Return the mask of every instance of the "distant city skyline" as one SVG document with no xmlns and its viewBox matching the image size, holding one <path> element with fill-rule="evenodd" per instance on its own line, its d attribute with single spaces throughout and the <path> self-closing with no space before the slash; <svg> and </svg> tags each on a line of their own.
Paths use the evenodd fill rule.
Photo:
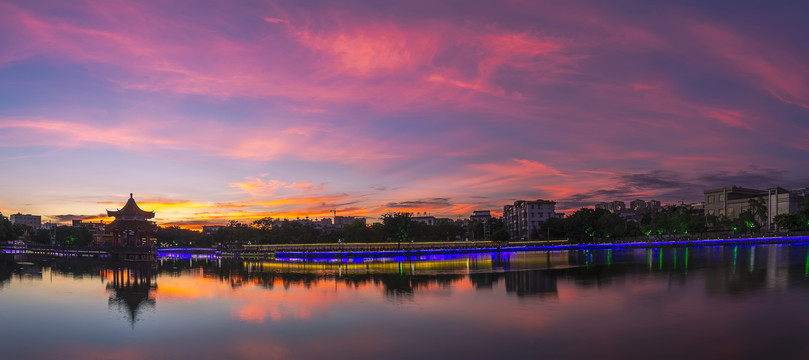
<svg viewBox="0 0 809 360">
<path fill-rule="evenodd" d="M 141 208 L 156 211 L 158 224 L 193 226 L 264 218 L 356 216 L 374 219 L 389 211 L 427 212 L 437 217 L 469 216 L 475 209 L 502 213 L 503 206 L 518 200 L 552 199 L 561 213 L 612 200 L 654 199 L 666 203 L 703 201 L 703 190 L 735 185 L 756 188 L 809 186 L 809 30 L 807 1 L 764 3 L 674 1 L 578 2 L 531 1 L 283 2 L 73 2 L 0 0 L 0 211 L 6 216 L 16 213 L 43 215 L 43 222 L 91 219 L 122 206 L 133 192 Z"/>
</svg>

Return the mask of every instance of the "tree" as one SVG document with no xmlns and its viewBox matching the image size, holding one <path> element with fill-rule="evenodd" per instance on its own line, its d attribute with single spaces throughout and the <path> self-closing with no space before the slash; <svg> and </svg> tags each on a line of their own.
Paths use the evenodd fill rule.
<svg viewBox="0 0 809 360">
<path fill-rule="evenodd" d="M 687 207 L 679 205 L 668 205 L 652 216 L 651 220 L 641 228 L 645 235 L 681 235 L 701 233 L 707 230 L 706 221 L 709 221 L 715 224 L 720 220 L 711 214 L 706 218 L 692 214 Z"/>
<path fill-rule="evenodd" d="M 467 225 L 467 238 L 474 241 L 483 240 L 484 234 L 484 224 L 482 220 L 470 220 Z"/>
<path fill-rule="evenodd" d="M 281 227 L 273 230 L 272 232 L 273 236 L 272 243 L 295 243 L 299 244 L 314 243 L 317 241 L 319 235 L 319 231 L 310 225 L 295 221 L 285 221 Z"/>
<path fill-rule="evenodd" d="M 59 226 L 55 228 L 55 236 L 57 244 L 74 247 L 81 247 L 90 245 L 92 242 L 92 235 L 88 229 L 83 227 L 63 226 Z"/>
<path fill-rule="evenodd" d="M 597 225 L 596 229 L 599 234 L 599 237 L 606 238 L 611 238 L 624 236 L 628 227 L 625 220 L 616 214 L 608 211 L 604 211 L 599 214 L 597 221 Z"/>
<path fill-rule="evenodd" d="M 33 228 L 27 225 L 18 223 L 12 225 L 12 230 L 15 237 L 19 237 L 23 236 L 27 237 L 33 234 Z"/>
<path fill-rule="evenodd" d="M 353 243 L 370 242 L 377 242 L 381 241 L 383 234 L 378 229 L 380 228 L 374 226 L 370 227 L 366 226 L 364 222 L 360 221 L 356 221 L 343 228 L 343 237 L 345 242 Z"/>
<path fill-rule="evenodd" d="M 51 240 L 52 230 L 42 228 L 37 230 L 35 234 L 32 238 L 31 240 L 36 243 L 45 244 L 51 245 Z"/>
<path fill-rule="evenodd" d="M 266 217 L 261 219 L 252 222 L 252 226 L 258 228 L 262 230 L 270 230 L 273 228 L 273 224 L 274 220 L 270 217 Z"/>
<path fill-rule="evenodd" d="M 766 204 L 764 198 L 752 198 L 748 200 L 748 210 L 752 216 L 752 220 L 747 220 L 754 222 L 752 227 L 748 225 L 748 228 L 755 228 L 757 231 L 762 228 L 765 223 L 766 225 L 768 213 Z"/>
<path fill-rule="evenodd" d="M 605 217 L 600 224 L 599 219 L 607 214 L 615 215 L 604 209 L 596 209 L 582 208 L 565 218 L 565 231 L 570 239 L 576 241 L 581 241 L 589 239 L 594 240 L 603 236 L 603 230 L 600 226 L 611 224 L 612 220 Z"/>
<path fill-rule="evenodd" d="M 717 230 L 720 226 L 721 224 L 720 220 L 716 215 L 712 214 L 707 214 L 705 218 L 705 224 L 707 228 L 707 230 L 713 231 Z"/>
<path fill-rule="evenodd" d="M 411 224 L 412 213 L 406 212 L 391 212 L 381 215 L 382 222 L 386 235 L 392 238 L 396 238 L 399 246 L 401 246 L 401 242 L 405 242 L 408 241 Z"/>
<path fill-rule="evenodd" d="M 800 219 L 797 213 L 785 213 L 783 214 L 779 214 L 774 217 L 774 221 L 778 229 L 785 230 L 789 230 L 794 229 L 800 226 Z"/>
<path fill-rule="evenodd" d="M 432 239 L 440 240 L 445 241 L 453 241 L 458 238 L 460 238 L 465 231 L 461 225 L 445 220 L 440 220 L 433 226 L 432 233 Z"/>
<path fill-rule="evenodd" d="M 251 227 L 234 220 L 231 220 L 227 226 L 219 229 L 213 236 L 213 241 L 223 244 L 259 244 L 264 240 L 262 231 L 260 229 Z"/>
<path fill-rule="evenodd" d="M 563 237 L 565 233 L 565 222 L 563 219 L 555 218 L 551 218 L 546 220 L 544 224 L 546 229 L 546 233 L 550 236 L 548 240 Z"/>
<path fill-rule="evenodd" d="M 492 241 L 499 243 L 505 243 L 509 241 L 510 240 L 510 236 L 508 232 L 504 229 L 503 230 L 502 228 L 497 230 L 492 233 Z"/>
<path fill-rule="evenodd" d="M 13 228 L 12 224 L 9 219 L 4 216 L 0 212 L 0 241 L 11 241 L 15 239 Z"/>
<path fill-rule="evenodd" d="M 494 233 L 501 229 L 507 232 L 506 226 L 504 220 L 501 218 L 491 218 L 487 220 L 489 224 L 490 230 L 492 234 L 494 237 Z"/>
<path fill-rule="evenodd" d="M 178 226 L 168 226 L 164 227 L 158 227 L 155 233 L 155 237 L 161 246 L 176 247 L 209 247 L 213 239 L 209 236 L 203 235 L 201 232 L 182 228 Z"/>
<path fill-rule="evenodd" d="M 758 220 L 757 217 L 751 209 L 747 209 L 740 213 L 738 219 L 734 220 L 734 227 L 738 228 L 733 231 L 738 231 L 743 230 L 751 232 L 758 231 L 761 229 L 761 225 Z"/>
<path fill-rule="evenodd" d="M 799 209 L 797 213 L 801 226 L 809 228 L 809 197 L 806 197 L 803 203 L 799 205 Z"/>
</svg>

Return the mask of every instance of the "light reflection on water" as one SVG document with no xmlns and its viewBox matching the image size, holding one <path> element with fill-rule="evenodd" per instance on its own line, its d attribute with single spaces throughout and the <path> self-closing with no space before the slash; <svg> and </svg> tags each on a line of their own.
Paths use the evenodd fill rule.
<svg viewBox="0 0 809 360">
<path fill-rule="evenodd" d="M 587 356 L 677 358 L 756 357 L 801 358 L 809 349 L 802 336 L 809 327 L 809 312 L 803 311 L 809 299 L 809 253 L 805 244 L 647 249 L 613 249 L 433 255 L 321 262 L 222 259 L 210 256 L 167 255 L 155 263 L 125 264 L 94 260 L 34 257 L 17 254 L 0 254 L 0 346 L 5 358 L 179 358 L 423 358 L 454 357 L 578 358 Z"/>
</svg>

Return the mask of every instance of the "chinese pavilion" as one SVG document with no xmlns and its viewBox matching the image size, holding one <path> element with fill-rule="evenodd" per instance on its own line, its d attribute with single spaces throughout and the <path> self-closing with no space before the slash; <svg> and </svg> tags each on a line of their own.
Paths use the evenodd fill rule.
<svg viewBox="0 0 809 360">
<path fill-rule="evenodd" d="M 132 193 L 123 208 L 116 211 L 107 211 L 107 215 L 116 219 L 106 226 L 106 231 L 112 233 L 113 237 L 112 246 L 121 247 L 152 247 L 151 235 L 155 230 L 155 225 L 147 219 L 152 219 L 155 215 L 155 211 L 145 211 L 139 208 L 134 199 Z"/>
</svg>

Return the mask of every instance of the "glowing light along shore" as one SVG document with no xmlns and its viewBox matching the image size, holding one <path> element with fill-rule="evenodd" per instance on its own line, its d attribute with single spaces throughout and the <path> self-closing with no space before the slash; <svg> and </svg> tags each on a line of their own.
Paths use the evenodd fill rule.
<svg viewBox="0 0 809 360">
<path fill-rule="evenodd" d="M 371 257 L 382 256 L 395 256 L 413 254 L 473 253 L 478 252 L 507 251 L 543 251 L 566 250 L 605 249 L 632 248 L 661 247 L 678 247 L 719 245 L 742 244 L 747 245 L 768 243 L 809 243 L 809 236 L 793 237 L 749 238 L 682 241 L 670 241 L 619 243 L 589 244 L 534 246 L 511 246 L 462 249 L 438 249 L 385 251 L 321 252 L 276 252 L 276 259 L 281 260 L 285 259 L 344 256 L 350 257 L 355 256 Z"/>
<path fill-rule="evenodd" d="M 718 246 L 735 244 L 739 245 L 776 244 L 809 244 L 809 236 L 796 236 L 792 237 L 744 238 L 701 240 L 665 241 L 657 241 L 621 243 L 584 244 L 554 245 L 485 247 L 458 249 L 438 249 L 371 251 L 312 251 L 308 252 L 294 251 L 281 251 L 275 253 L 275 259 L 282 261 L 298 261 L 306 259 L 321 258 L 347 259 L 360 257 L 371 258 L 386 258 L 403 256 L 408 257 L 416 255 L 473 253 L 507 251 L 551 251 L 574 250 L 637 248 Z M 204 249 L 159 249 L 160 257 L 177 257 L 177 253 L 192 251 L 199 251 Z M 214 255 L 222 255 L 218 251 Z"/>
</svg>

